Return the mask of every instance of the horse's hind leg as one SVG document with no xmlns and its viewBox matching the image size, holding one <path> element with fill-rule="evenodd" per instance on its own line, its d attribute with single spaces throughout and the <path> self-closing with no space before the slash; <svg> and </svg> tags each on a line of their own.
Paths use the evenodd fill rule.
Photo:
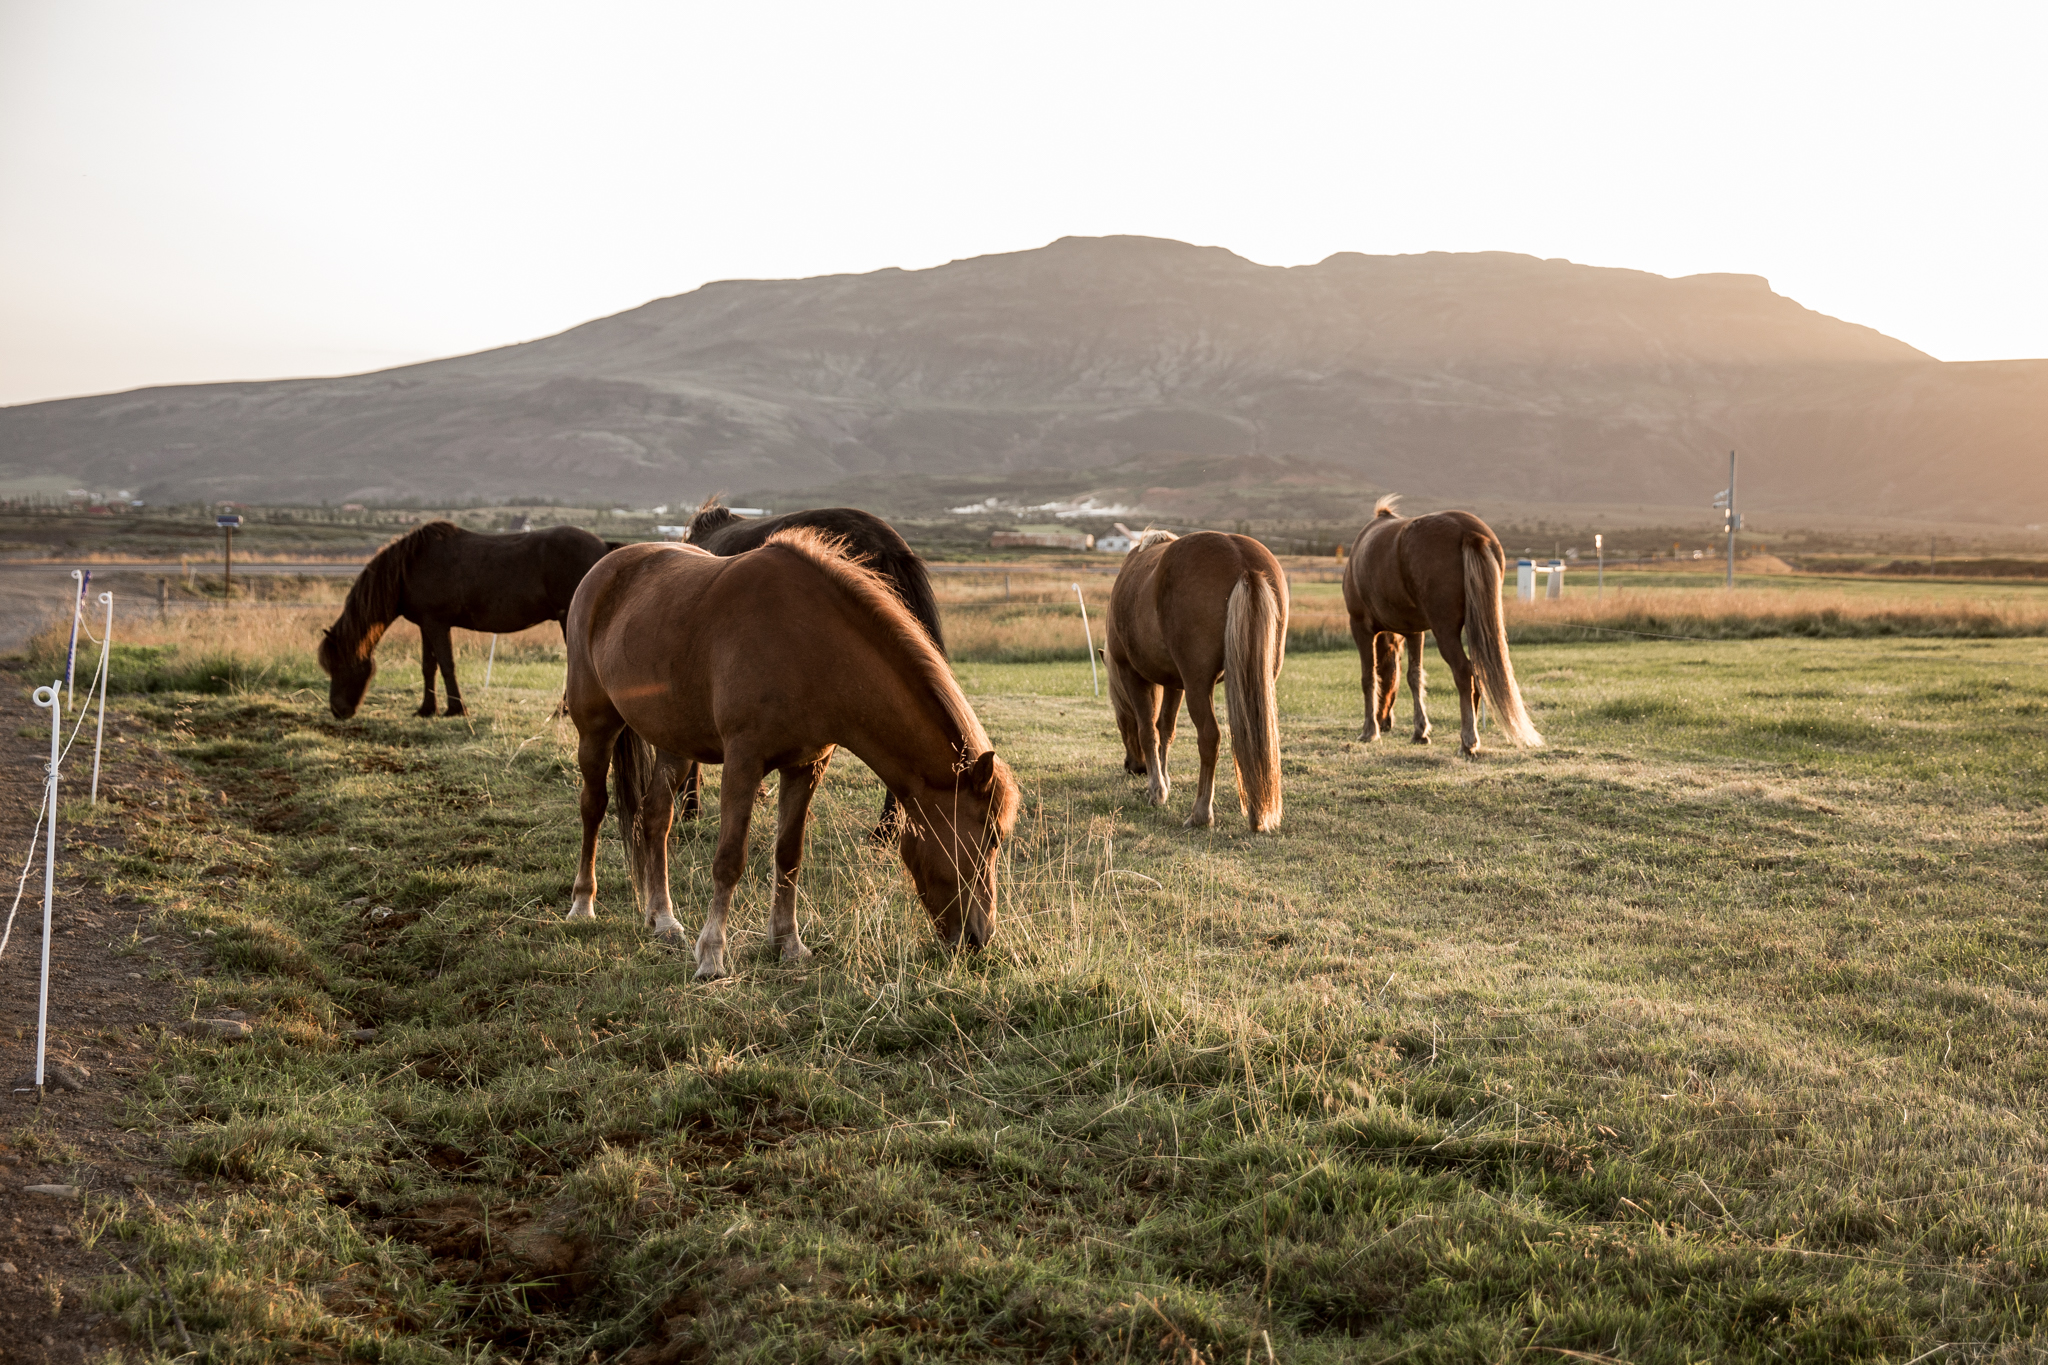
<svg viewBox="0 0 2048 1365">
<path fill-rule="evenodd" d="M 746 865 L 746 841 L 755 798 L 766 771 L 758 760 L 738 756 L 728 750 L 721 783 L 719 836 L 713 862 L 713 896 L 706 922 L 696 942 L 696 980 L 703 981 L 725 976 L 725 923 L 732 896 Z"/>
<path fill-rule="evenodd" d="M 1407 637 L 1409 655 L 1408 666 L 1408 680 L 1413 706 L 1413 742 L 1417 744 L 1429 744 L 1431 729 L 1425 706 L 1425 680 L 1423 650 L 1424 634 L 1417 632 Z"/>
<path fill-rule="evenodd" d="M 444 714 L 452 717 L 467 714 L 460 693 L 456 672 L 455 657 L 450 626 L 438 625 L 437 653 L 447 700 Z"/>
<path fill-rule="evenodd" d="M 1476 756 L 1480 746 L 1477 723 L 1478 694 L 1476 673 L 1464 649 L 1459 630 L 1445 630 L 1433 627 L 1439 652 L 1451 669 L 1461 708 L 1461 750 L 1467 757 Z"/>
<path fill-rule="evenodd" d="M 669 888 L 668 841 L 676 795 L 686 769 L 695 767 L 663 751 L 656 751 L 651 779 L 644 787 L 637 816 L 640 865 L 636 873 L 642 894 L 641 913 L 643 925 L 659 939 L 680 945 L 687 933 L 675 917 Z"/>
<path fill-rule="evenodd" d="M 594 901 L 596 886 L 595 868 L 598 834 L 609 803 L 607 786 L 612 744 L 624 722 L 616 718 L 609 724 L 584 731 L 579 735 L 578 760 L 582 783 L 579 807 L 583 825 L 583 837 L 568 916 L 572 920 L 592 920 L 596 918 Z"/>
<path fill-rule="evenodd" d="M 1197 732 L 1200 766 L 1197 793 L 1193 809 L 1185 824 L 1189 828 L 1207 827 L 1213 824 L 1213 796 L 1215 775 L 1220 749 L 1220 732 L 1213 706 L 1213 683 L 1210 689 L 1193 688 L 1186 691 L 1186 703 Z"/>
<path fill-rule="evenodd" d="M 780 769 L 777 835 L 775 849 L 775 881 L 769 931 L 771 949 L 779 946 L 782 959 L 786 962 L 810 957 L 810 952 L 802 943 L 796 920 L 796 893 L 810 803 L 829 763 L 829 753 L 814 763 Z"/>
</svg>

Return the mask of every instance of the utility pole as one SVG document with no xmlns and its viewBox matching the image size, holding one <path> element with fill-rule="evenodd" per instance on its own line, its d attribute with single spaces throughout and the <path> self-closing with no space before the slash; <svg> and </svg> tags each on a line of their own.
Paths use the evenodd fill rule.
<svg viewBox="0 0 2048 1365">
<path fill-rule="evenodd" d="M 216 517 L 216 524 L 223 532 L 224 593 L 223 600 L 231 599 L 231 552 L 232 534 L 243 524 L 243 518 L 238 515 L 220 515 Z"/>
<path fill-rule="evenodd" d="M 1714 500 L 1714 506 L 1724 511 L 1724 522 L 1727 538 L 1727 567 L 1726 586 L 1732 590 L 1734 583 L 1735 555 L 1735 535 L 1741 526 L 1741 518 L 1736 509 L 1736 466 L 1735 451 L 1730 451 L 1729 486 Z"/>
</svg>

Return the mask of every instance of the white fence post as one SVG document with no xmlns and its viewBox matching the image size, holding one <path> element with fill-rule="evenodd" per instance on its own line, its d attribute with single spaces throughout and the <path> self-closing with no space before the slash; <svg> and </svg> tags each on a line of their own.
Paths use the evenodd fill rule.
<svg viewBox="0 0 2048 1365">
<path fill-rule="evenodd" d="M 99 694 L 90 803 L 96 805 L 104 726 L 106 697 L 110 682 L 111 625 L 113 616 L 113 593 L 101 592 L 98 599 L 106 608 L 98 684 Z"/>
<path fill-rule="evenodd" d="M 59 686 L 54 682 L 49 687 L 37 687 L 33 695 L 34 704 L 51 711 L 50 759 L 45 782 L 45 799 L 47 807 L 45 880 L 34 1085 L 39 1102 L 44 1088 L 53 901 L 57 834 L 59 740 L 63 707 Z"/>
<path fill-rule="evenodd" d="M 1078 583 L 1073 583 L 1073 588 L 1076 593 L 1084 628 L 1084 636 L 1086 640 L 1091 671 L 1091 683 L 1095 697 L 1100 696 L 1099 676 L 1097 672 L 1095 651 L 1092 642 L 1092 630 L 1089 625 L 1084 596 L 1081 587 Z"/>
<path fill-rule="evenodd" d="M 70 634 L 64 682 L 67 707 L 75 702 L 75 692 L 73 684 L 76 647 L 87 589 L 91 576 L 90 570 L 72 570 L 71 575 L 78 584 L 74 605 L 74 617 Z"/>
<path fill-rule="evenodd" d="M 1563 560 L 1553 559 L 1550 563 L 1545 597 L 1550 600 L 1559 600 L 1561 596 L 1561 589 L 1564 573 Z"/>
<path fill-rule="evenodd" d="M 1534 565 L 1532 560 L 1524 558 L 1517 561 L 1517 590 L 1519 600 L 1525 602 L 1534 601 Z"/>
</svg>

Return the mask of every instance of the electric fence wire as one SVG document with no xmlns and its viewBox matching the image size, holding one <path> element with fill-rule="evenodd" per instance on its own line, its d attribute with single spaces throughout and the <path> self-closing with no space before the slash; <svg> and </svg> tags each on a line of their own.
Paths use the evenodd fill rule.
<svg viewBox="0 0 2048 1365">
<path fill-rule="evenodd" d="M 34 866 L 50 804 L 51 786 L 56 783 L 63 762 L 78 737 L 95 691 L 106 686 L 108 671 L 108 652 L 103 648 L 94 681 L 87 694 L 86 705 L 81 707 L 71 736 L 60 751 L 57 764 L 46 773 L 36 820 L 31 834 L 28 852 L 4 928 L 0 928 L 0 959 L 4 956 L 25 890 L 27 878 Z"/>
</svg>

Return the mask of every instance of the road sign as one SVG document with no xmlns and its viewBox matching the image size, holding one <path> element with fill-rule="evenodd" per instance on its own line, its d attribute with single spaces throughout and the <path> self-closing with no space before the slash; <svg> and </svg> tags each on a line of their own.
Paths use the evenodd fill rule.
<svg viewBox="0 0 2048 1365">
<path fill-rule="evenodd" d="M 227 530 L 239 529 L 243 524 L 243 518 L 237 514 L 224 514 L 216 517 L 216 525 L 221 528 Z"/>
</svg>

